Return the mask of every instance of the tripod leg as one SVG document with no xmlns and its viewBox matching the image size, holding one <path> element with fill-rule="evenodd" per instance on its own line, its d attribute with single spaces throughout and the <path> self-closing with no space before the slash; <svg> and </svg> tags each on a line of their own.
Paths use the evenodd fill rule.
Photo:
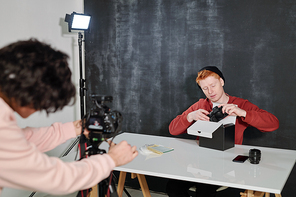
<svg viewBox="0 0 296 197">
<path fill-rule="evenodd" d="M 99 193 L 98 197 L 105 197 L 105 196 L 107 192 L 108 182 L 106 178 L 105 180 L 101 181 L 98 185 L 99 189 Z"/>
</svg>

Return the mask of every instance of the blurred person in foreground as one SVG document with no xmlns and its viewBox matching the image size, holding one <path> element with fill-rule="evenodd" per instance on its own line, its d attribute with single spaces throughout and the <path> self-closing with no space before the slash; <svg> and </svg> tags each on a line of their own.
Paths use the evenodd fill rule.
<svg viewBox="0 0 296 197">
<path fill-rule="evenodd" d="M 60 51 L 53 49 L 50 45 L 41 42 L 35 39 L 20 41 L 10 44 L 0 49 L 0 166 L 0 196 L 3 187 L 22 189 L 47 193 L 57 195 L 69 194 L 73 192 L 90 188 L 109 176 L 114 167 L 126 164 L 134 159 L 138 154 L 135 146 L 130 146 L 125 140 L 117 144 L 111 143 L 107 154 L 99 155 L 94 155 L 80 161 L 64 162 L 58 158 L 47 156 L 44 152 L 48 151 L 70 139 L 74 138 L 82 133 L 81 120 L 65 123 L 55 123 L 48 127 L 38 128 L 33 128 L 27 127 L 23 129 L 18 126 L 16 121 L 15 112 L 19 114 L 22 118 L 26 118 L 37 111 L 45 110 L 47 114 L 62 110 L 65 106 L 75 102 L 75 96 L 76 92 L 74 84 L 71 81 L 71 72 L 68 65 L 68 55 Z M 83 134 L 88 135 L 87 129 Z"/>
</svg>

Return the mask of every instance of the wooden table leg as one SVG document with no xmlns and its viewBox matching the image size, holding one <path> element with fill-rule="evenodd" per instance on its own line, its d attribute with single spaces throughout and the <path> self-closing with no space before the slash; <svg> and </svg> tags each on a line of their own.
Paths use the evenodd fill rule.
<svg viewBox="0 0 296 197">
<path fill-rule="evenodd" d="M 133 173 L 131 173 L 131 178 L 133 179 L 137 178 L 137 174 Z"/>
<path fill-rule="evenodd" d="M 258 191 L 254 192 L 253 190 L 245 190 L 245 192 L 242 192 L 240 193 L 241 197 L 263 197 L 264 193 L 262 192 L 256 192 Z"/>
<path fill-rule="evenodd" d="M 146 180 L 145 176 L 141 174 L 131 173 L 131 179 L 138 178 L 139 183 L 142 190 L 143 196 L 146 197 L 151 197 L 151 196 L 148 185 L 146 181 Z M 119 197 L 122 197 L 124 187 L 126 176 L 126 172 L 123 172 L 121 171 L 119 176 L 117 192 Z"/>
<path fill-rule="evenodd" d="M 246 191 L 244 192 L 240 192 L 241 197 L 247 196 L 246 195 Z"/>
<path fill-rule="evenodd" d="M 256 191 L 254 193 L 254 197 L 263 197 L 265 193 L 266 192 L 262 192 Z"/>
<path fill-rule="evenodd" d="M 247 197 L 254 197 L 253 191 L 251 190 L 247 190 Z"/>
<path fill-rule="evenodd" d="M 242 192 L 240 193 L 241 197 L 263 197 L 264 195 L 265 194 L 265 197 L 270 197 L 270 193 L 266 192 L 266 194 L 265 192 L 261 192 L 255 191 L 255 192 L 251 190 L 245 190 L 245 192 Z M 275 194 L 275 197 L 282 197 L 281 194 Z"/>
<path fill-rule="evenodd" d="M 119 177 L 118 184 L 117 192 L 119 197 L 122 197 L 124 187 L 126 176 L 126 172 L 122 172 L 121 170 Z"/>
<path fill-rule="evenodd" d="M 150 190 L 149 192 L 148 184 L 147 184 L 145 176 L 141 174 L 137 174 L 137 177 L 141 187 L 142 191 L 144 197 L 151 197 Z"/>
<path fill-rule="evenodd" d="M 88 197 L 98 197 L 98 185 L 94 185 L 96 186 L 93 186 L 91 192 L 90 191 L 90 196 Z"/>
</svg>

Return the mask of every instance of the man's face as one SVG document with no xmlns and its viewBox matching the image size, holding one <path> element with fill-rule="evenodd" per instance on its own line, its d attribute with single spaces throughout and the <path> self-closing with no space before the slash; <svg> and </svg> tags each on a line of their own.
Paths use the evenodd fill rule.
<svg viewBox="0 0 296 197">
<path fill-rule="evenodd" d="M 31 115 L 37 111 L 37 110 L 34 109 L 30 107 L 19 107 L 18 105 L 18 107 L 14 109 L 22 118 L 27 118 Z"/>
<path fill-rule="evenodd" d="M 205 79 L 200 81 L 199 84 L 200 86 L 207 98 L 213 102 L 222 103 L 221 99 L 225 93 L 224 92 L 224 88 L 223 90 L 224 83 L 223 79 L 220 78 L 218 79 L 212 76 L 210 76 L 206 78 Z"/>
<path fill-rule="evenodd" d="M 27 118 L 28 117 L 32 114 L 36 112 L 37 110 L 30 106 L 19 106 L 15 100 L 15 99 L 11 98 L 13 99 L 4 99 L 9 106 L 23 118 Z"/>
<path fill-rule="evenodd" d="M 27 106 L 23 107 L 18 105 L 14 98 L 8 99 L 0 90 L 0 98 L 1 98 L 16 112 L 23 118 L 27 118 L 28 117 L 32 114 L 36 112 L 37 110 L 30 106 Z"/>
<path fill-rule="evenodd" d="M 17 112 L 22 118 L 26 118 L 28 117 L 32 114 L 36 112 L 36 111 L 38 111 L 33 108 L 28 106 L 22 107 L 18 105 L 15 102 L 14 104 L 13 102 L 12 107 L 16 113 Z"/>
</svg>

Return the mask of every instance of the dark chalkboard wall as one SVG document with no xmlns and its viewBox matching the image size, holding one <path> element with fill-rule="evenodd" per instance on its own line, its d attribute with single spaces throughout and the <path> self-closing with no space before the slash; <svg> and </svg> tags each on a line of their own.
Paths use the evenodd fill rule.
<svg viewBox="0 0 296 197">
<path fill-rule="evenodd" d="M 296 149 L 296 126 L 295 122 L 296 111 L 295 107 L 296 89 L 295 77 L 296 69 L 296 0 L 284 0 L 280 1 L 268 0 L 155 0 L 85 0 L 85 13 L 92 14 L 91 32 L 85 34 L 87 92 L 113 96 L 113 102 L 109 105 L 112 109 L 122 112 L 124 119 L 123 130 L 136 133 L 169 136 L 168 126 L 171 120 L 186 109 L 204 95 L 195 84 L 196 73 L 203 66 L 215 65 L 221 69 L 226 79 L 225 90 L 230 95 L 244 98 L 277 116 L 280 122 L 280 129 L 271 133 L 262 133 L 253 128 L 248 128 L 245 133 L 244 144 Z M 88 98 L 87 108 L 92 107 Z M 180 137 L 190 137 L 185 135 Z"/>
</svg>

